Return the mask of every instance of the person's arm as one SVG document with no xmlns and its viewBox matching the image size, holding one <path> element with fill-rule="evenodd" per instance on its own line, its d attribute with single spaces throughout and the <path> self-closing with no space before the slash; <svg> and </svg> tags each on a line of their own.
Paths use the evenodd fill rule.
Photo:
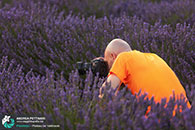
<svg viewBox="0 0 195 130">
<path fill-rule="evenodd" d="M 102 90 L 105 86 L 106 88 L 106 83 L 110 83 L 111 84 L 111 88 L 115 89 L 120 85 L 121 81 L 120 80 L 116 75 L 112 74 L 111 74 L 103 84 L 101 88 L 100 89 L 99 99 L 100 98 L 104 97 L 103 96 Z M 116 94 L 116 93 L 115 92 L 115 94 Z"/>
<path fill-rule="evenodd" d="M 127 65 L 126 63 L 131 61 L 129 59 L 131 58 L 129 54 L 127 53 L 122 53 L 118 55 L 112 66 L 110 70 L 109 75 L 107 79 L 104 83 L 100 89 L 100 93 L 99 97 L 101 98 L 103 97 L 103 93 L 102 90 L 106 85 L 106 83 L 110 83 L 112 88 L 115 89 L 120 86 L 121 83 L 127 84 L 126 83 L 125 79 L 130 75 L 129 70 L 129 68 L 127 71 Z M 117 94 L 118 90 L 115 92 L 115 96 Z M 128 67 L 130 67 L 129 65 Z"/>
</svg>

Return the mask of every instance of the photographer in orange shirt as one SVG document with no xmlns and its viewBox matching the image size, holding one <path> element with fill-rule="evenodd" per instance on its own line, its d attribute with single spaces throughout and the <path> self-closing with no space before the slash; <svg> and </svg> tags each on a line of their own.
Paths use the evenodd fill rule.
<svg viewBox="0 0 195 130">
<path fill-rule="evenodd" d="M 185 90 L 184 89 L 179 80 L 174 72 L 168 65 L 164 60 L 157 55 L 152 53 L 144 53 L 136 50 L 132 50 L 129 45 L 128 43 L 123 40 L 119 39 L 113 39 L 108 45 L 105 50 L 104 57 L 105 59 L 108 63 L 110 71 L 107 80 L 103 85 L 100 89 L 100 93 L 99 97 L 101 98 L 103 97 L 102 90 L 106 85 L 106 82 L 110 82 L 111 83 L 111 87 L 114 89 L 118 88 L 123 82 L 133 94 L 138 93 L 141 88 L 141 93 L 147 93 L 149 98 L 150 99 L 153 95 L 154 97 L 155 102 L 160 102 L 162 98 L 167 98 L 168 101 L 171 95 L 172 97 L 173 95 L 173 90 L 174 92 L 176 97 L 181 95 L 182 93 L 186 98 L 187 104 L 190 109 L 190 105 L 187 99 Z M 119 89 L 117 89 L 116 93 L 114 94 L 118 94 L 117 93 Z"/>
</svg>

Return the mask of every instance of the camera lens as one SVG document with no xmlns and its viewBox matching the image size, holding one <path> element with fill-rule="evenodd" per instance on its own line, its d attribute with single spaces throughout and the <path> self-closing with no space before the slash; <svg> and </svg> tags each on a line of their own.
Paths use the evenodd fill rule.
<svg viewBox="0 0 195 130">
<path fill-rule="evenodd" d="M 83 68 L 82 65 L 83 67 L 83 62 L 77 62 L 77 66 L 78 70 L 79 70 Z"/>
<path fill-rule="evenodd" d="M 84 69 L 83 68 L 83 62 L 77 62 L 77 67 L 79 74 L 80 75 L 84 75 L 85 73 Z"/>
<path fill-rule="evenodd" d="M 81 75 L 85 75 L 86 74 L 86 70 L 87 72 L 91 67 L 91 63 L 83 62 L 77 62 L 77 68 L 80 76 Z"/>
<path fill-rule="evenodd" d="M 90 69 L 91 67 L 91 63 L 84 63 L 84 66 L 82 67 L 84 67 L 86 71 Z"/>
</svg>

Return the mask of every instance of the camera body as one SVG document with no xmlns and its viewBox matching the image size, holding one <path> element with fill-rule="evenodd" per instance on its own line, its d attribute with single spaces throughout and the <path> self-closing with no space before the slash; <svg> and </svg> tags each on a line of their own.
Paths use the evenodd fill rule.
<svg viewBox="0 0 195 130">
<path fill-rule="evenodd" d="M 98 57 L 100 58 L 96 58 L 92 60 L 89 62 L 81 62 L 83 61 L 77 62 L 77 68 L 80 76 L 81 75 L 85 75 L 87 71 L 91 70 L 94 75 L 97 75 L 95 74 L 99 73 L 99 77 L 105 77 L 107 76 L 109 71 L 108 64 L 102 57 Z"/>
</svg>

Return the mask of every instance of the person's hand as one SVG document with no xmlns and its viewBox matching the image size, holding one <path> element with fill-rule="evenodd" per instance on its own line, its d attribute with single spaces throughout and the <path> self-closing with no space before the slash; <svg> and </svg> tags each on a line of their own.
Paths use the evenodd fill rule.
<svg viewBox="0 0 195 130">
<path fill-rule="evenodd" d="M 104 83 L 102 87 L 101 87 L 99 92 L 100 92 L 99 96 L 97 96 L 101 99 L 102 99 L 104 95 L 102 91 L 103 87 L 105 87 Z"/>
<path fill-rule="evenodd" d="M 101 99 L 102 99 L 104 95 L 102 94 L 101 93 L 98 97 Z"/>
</svg>

